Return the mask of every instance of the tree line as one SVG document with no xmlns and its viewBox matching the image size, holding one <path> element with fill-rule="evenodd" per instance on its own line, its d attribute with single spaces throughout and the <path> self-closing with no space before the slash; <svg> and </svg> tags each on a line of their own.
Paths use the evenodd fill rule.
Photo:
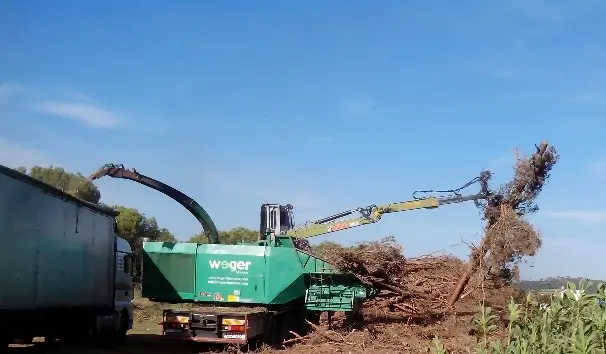
<svg viewBox="0 0 606 354">
<path fill-rule="evenodd" d="M 537 291 L 558 290 L 564 287 L 569 283 L 579 284 L 582 280 L 587 281 L 592 283 L 590 287 L 589 285 L 586 290 L 589 292 L 593 292 L 597 291 L 597 285 L 601 283 L 606 283 L 604 280 L 589 279 L 580 277 L 551 277 L 545 278 L 538 280 L 521 280 L 519 283 L 519 287 L 524 290 L 531 291 Z"/>
</svg>

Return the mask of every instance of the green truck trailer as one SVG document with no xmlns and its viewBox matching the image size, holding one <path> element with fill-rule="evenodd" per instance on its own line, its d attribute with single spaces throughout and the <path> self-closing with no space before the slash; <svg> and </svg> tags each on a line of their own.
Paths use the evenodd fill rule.
<svg viewBox="0 0 606 354">
<path fill-rule="evenodd" d="M 13 342 L 28 343 L 35 337 L 44 337 L 48 340 L 93 336 L 101 336 L 105 339 L 116 339 L 125 335 L 132 325 L 132 302 L 133 294 L 131 249 L 127 241 L 115 236 L 115 212 L 81 200 L 51 186 L 5 166 L 0 165 L 0 325 L 0 352 Z"/>
<path fill-rule="evenodd" d="M 246 344 L 252 340 L 275 342 L 285 337 L 290 331 L 301 333 L 307 328 L 307 321 L 317 321 L 321 312 L 354 314 L 359 310 L 363 301 L 381 290 L 364 283 L 352 274 L 342 272 L 311 252 L 307 238 L 378 222 L 384 214 L 419 209 L 433 209 L 445 204 L 475 201 L 484 198 L 482 194 L 463 196 L 455 189 L 448 197 L 432 197 L 377 206 L 373 205 L 344 212 L 319 220 L 301 228 L 295 228 L 292 205 L 265 204 L 261 206 L 259 238 L 258 242 L 233 245 L 221 245 L 217 230 L 211 218 L 201 206 L 187 195 L 161 182 L 120 165 L 108 164 L 90 176 L 92 180 L 106 176 L 132 180 L 165 194 L 181 204 L 199 220 L 211 244 L 152 242 L 143 242 L 142 296 L 153 301 L 175 303 L 196 303 L 196 308 L 182 310 L 166 309 L 160 322 L 163 336 L 168 339 L 209 342 Z M 360 212 L 360 217 L 343 220 L 345 216 Z"/>
</svg>

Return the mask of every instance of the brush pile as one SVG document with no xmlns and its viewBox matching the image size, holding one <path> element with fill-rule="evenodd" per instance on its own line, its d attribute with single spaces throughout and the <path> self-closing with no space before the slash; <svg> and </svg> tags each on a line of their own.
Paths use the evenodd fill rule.
<svg viewBox="0 0 606 354">
<path fill-rule="evenodd" d="M 441 321 L 447 314 L 475 313 L 479 301 L 489 299 L 494 309 L 505 308 L 509 298 L 516 291 L 506 285 L 517 276 L 517 263 L 525 257 L 534 256 L 542 244 L 540 234 L 523 217 L 539 209 L 534 202 L 548 178 L 551 170 L 558 158 L 555 148 L 541 142 L 533 156 L 517 158 L 514 179 L 494 190 L 487 185 L 492 173 L 484 171 L 481 177 L 484 200 L 476 204 L 483 210 L 483 218 L 486 222 L 484 235 L 478 247 L 473 247 L 468 264 L 457 258 L 448 255 L 406 258 L 401 246 L 391 237 L 346 248 L 333 243 L 314 252 L 341 270 L 355 274 L 360 280 L 382 290 L 376 297 L 366 302 L 363 309 L 365 321 L 404 321 L 408 323 L 425 324 Z"/>
<path fill-rule="evenodd" d="M 315 253 L 340 269 L 353 273 L 364 282 L 382 290 L 379 294 L 365 302 L 363 311 L 364 323 L 389 322 L 404 322 L 410 324 L 425 325 L 443 320 L 454 309 L 448 305 L 448 298 L 455 288 L 458 280 L 464 273 L 466 265 L 462 260 L 450 255 L 430 255 L 414 258 L 405 258 L 401 245 L 397 244 L 393 235 L 377 241 L 361 243 L 353 247 L 343 247 L 335 244 L 316 249 Z M 470 290 L 463 295 L 464 301 L 457 305 L 456 313 L 469 314 L 475 313 L 479 300 L 484 297 L 490 297 L 496 307 L 505 307 L 512 292 L 502 290 L 504 283 L 500 278 L 483 274 L 482 277 L 474 277 L 470 282 Z"/>
</svg>

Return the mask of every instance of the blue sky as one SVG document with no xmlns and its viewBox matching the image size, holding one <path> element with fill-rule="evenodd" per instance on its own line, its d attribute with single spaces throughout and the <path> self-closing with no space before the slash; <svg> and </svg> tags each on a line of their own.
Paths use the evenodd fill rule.
<svg viewBox="0 0 606 354">
<path fill-rule="evenodd" d="M 333 1 L 282 2 L 274 1 L 191 2 L 159 1 L 20 1 L 0 2 L 0 163 L 7 165 L 59 165 L 88 174 L 107 162 L 122 163 L 177 187 L 200 202 L 223 230 L 238 226 L 257 228 L 259 204 L 266 201 L 294 204 L 299 223 L 355 207 L 409 199 L 414 189 L 444 189 L 459 186 L 487 167 L 495 172 L 495 184 L 511 177 L 515 147 L 532 154 L 534 144 L 546 138 L 557 147 L 562 157 L 539 201 L 542 211 L 531 218 L 544 235 L 544 247 L 522 275 L 525 279 L 562 274 L 606 278 L 603 262 L 606 183 L 606 147 L 601 138 L 605 129 L 606 87 L 605 3 L 601 1 L 528 0 L 403 2 Z M 467 204 L 386 216 L 379 224 L 317 238 L 348 243 L 395 234 L 411 257 L 446 248 L 460 257 L 467 257 L 467 245 L 447 248 L 462 241 L 477 242 L 483 225 L 473 204 Z M 108 179 L 98 182 L 105 202 L 137 207 L 184 240 L 201 229 L 192 216 L 172 200 L 132 182 Z"/>
</svg>

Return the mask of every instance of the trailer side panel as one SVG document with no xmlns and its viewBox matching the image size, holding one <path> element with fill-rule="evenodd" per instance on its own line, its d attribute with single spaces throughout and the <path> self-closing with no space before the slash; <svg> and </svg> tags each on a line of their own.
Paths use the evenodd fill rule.
<svg viewBox="0 0 606 354">
<path fill-rule="evenodd" d="M 81 201 L 47 185 L 43 184 L 15 171 L 7 171 L 6 167 L 0 165 L 0 285 L 0 311 L 30 311 L 86 308 L 113 309 L 115 266 L 114 254 L 115 249 L 114 214 Z"/>
</svg>

